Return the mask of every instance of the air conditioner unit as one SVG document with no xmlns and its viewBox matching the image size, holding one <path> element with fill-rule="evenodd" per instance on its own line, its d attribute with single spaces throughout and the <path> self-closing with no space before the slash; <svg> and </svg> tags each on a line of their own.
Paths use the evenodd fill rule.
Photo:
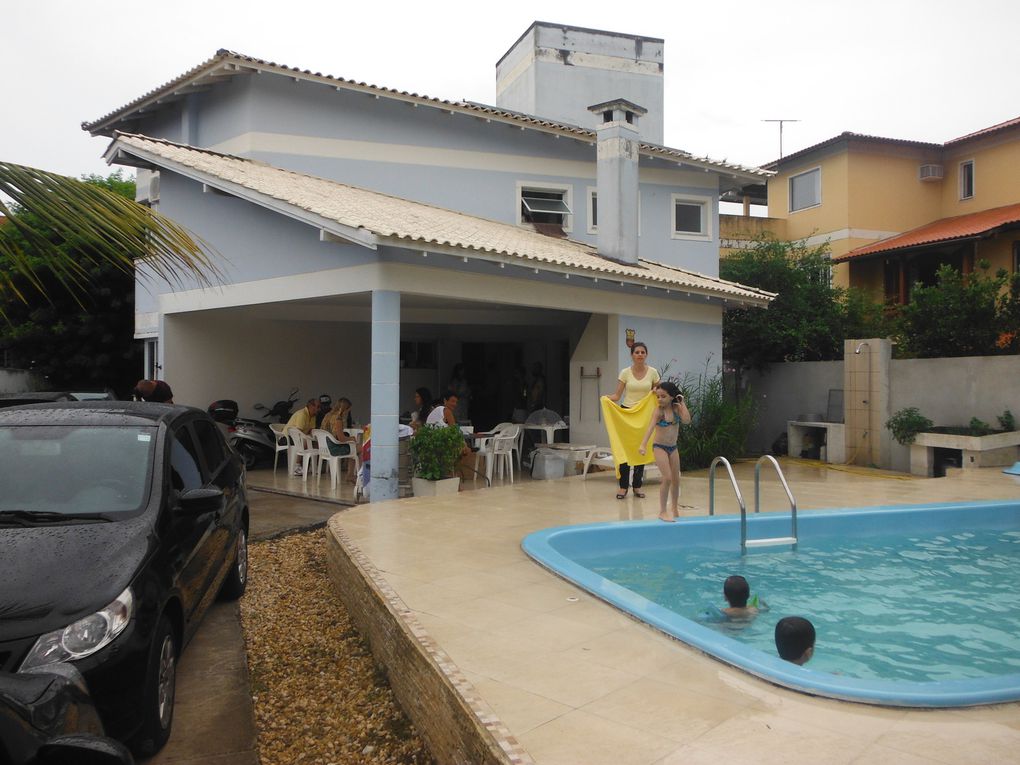
<svg viewBox="0 0 1020 765">
<path fill-rule="evenodd" d="M 944 174 L 944 167 L 940 164 L 922 164 L 919 168 L 919 180 L 922 182 L 938 182 L 943 180 Z"/>
</svg>

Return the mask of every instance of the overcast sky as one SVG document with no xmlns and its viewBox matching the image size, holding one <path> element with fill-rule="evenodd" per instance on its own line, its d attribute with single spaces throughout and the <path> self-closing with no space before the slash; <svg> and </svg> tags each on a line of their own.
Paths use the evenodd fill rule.
<svg viewBox="0 0 1020 765">
<path fill-rule="evenodd" d="M 2 10 L 0 159 L 73 175 L 109 172 L 100 158 L 107 142 L 81 132 L 80 123 L 106 114 L 203 62 L 221 47 L 287 65 L 447 99 L 495 103 L 495 62 L 534 20 L 665 38 L 665 144 L 716 159 L 756 166 L 778 157 L 778 127 L 762 119 L 800 119 L 784 128 L 784 154 L 847 131 L 939 143 L 1020 115 L 1019 0 L 768 0 L 717 2 L 519 0 L 498 4 L 483 2 L 313 2 L 309 0 L 230 2 L 179 0 L 170 3 L 66 0 L 13 1 Z"/>
</svg>

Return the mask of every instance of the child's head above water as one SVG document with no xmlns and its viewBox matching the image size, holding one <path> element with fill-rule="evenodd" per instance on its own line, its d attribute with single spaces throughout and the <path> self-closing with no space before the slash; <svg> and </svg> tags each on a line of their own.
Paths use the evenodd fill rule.
<svg viewBox="0 0 1020 765">
<path fill-rule="evenodd" d="M 724 583 L 724 595 L 730 607 L 735 608 L 745 608 L 750 595 L 750 590 L 748 582 L 743 576 L 738 575 L 734 575 L 727 578 Z"/>
<path fill-rule="evenodd" d="M 803 665 L 812 657 L 816 638 L 816 633 L 812 623 L 803 617 L 795 616 L 789 616 L 780 619 L 775 628 L 775 639 L 777 650 L 781 658 L 799 665 Z"/>
</svg>

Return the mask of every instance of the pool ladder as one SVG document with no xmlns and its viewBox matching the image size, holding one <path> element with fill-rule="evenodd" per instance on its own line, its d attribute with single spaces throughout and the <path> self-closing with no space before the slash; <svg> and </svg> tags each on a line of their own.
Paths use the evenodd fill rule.
<svg viewBox="0 0 1020 765">
<path fill-rule="evenodd" d="M 713 459 L 709 472 L 709 515 L 714 515 L 714 483 L 716 466 L 721 462 L 725 467 L 737 499 L 741 515 L 740 524 L 741 554 L 745 554 L 748 547 L 760 547 L 790 544 L 795 550 L 798 542 L 797 533 L 797 509 L 796 502 L 779 464 L 775 458 L 770 455 L 762 455 L 755 464 L 754 488 L 754 513 L 760 513 L 760 473 L 763 462 L 769 461 L 775 469 L 789 500 L 791 509 L 791 535 L 786 537 L 747 539 L 747 512 L 745 503 L 736 480 L 730 463 L 725 457 L 719 456 Z"/>
</svg>

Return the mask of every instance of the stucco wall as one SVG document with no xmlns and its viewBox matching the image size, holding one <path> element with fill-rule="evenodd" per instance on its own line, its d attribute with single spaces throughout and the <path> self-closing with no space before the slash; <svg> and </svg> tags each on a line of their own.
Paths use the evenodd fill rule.
<svg viewBox="0 0 1020 765">
<path fill-rule="evenodd" d="M 889 393 L 889 414 L 908 407 L 916 407 L 938 426 L 966 425 L 974 416 L 998 428 L 997 418 L 1007 408 L 1020 417 L 1020 356 L 895 360 L 891 362 Z M 749 452 L 767 451 L 776 437 L 786 431 L 786 422 L 807 413 L 826 413 L 828 389 L 844 389 L 843 361 L 803 362 L 772 365 L 768 373 L 747 375 L 750 394 L 757 398 L 761 407 L 759 421 L 749 440 Z M 909 472 L 909 449 L 890 439 L 886 458 L 880 467 Z"/>
<path fill-rule="evenodd" d="M 967 357 L 944 359 L 893 360 L 890 408 L 892 413 L 907 407 L 916 407 L 938 426 L 967 425 L 971 417 L 976 417 L 998 428 L 997 418 L 1007 407 L 1020 419 L 1020 356 L 999 356 L 995 357 Z M 892 469 L 909 471 L 909 449 L 893 441 L 891 445 Z"/>
<path fill-rule="evenodd" d="M 748 438 L 748 451 L 755 453 L 769 452 L 775 439 L 786 432 L 788 420 L 799 419 L 802 414 L 825 414 L 827 410 L 829 389 L 843 389 L 843 361 L 827 361 L 823 362 L 799 362 L 772 365 L 767 372 L 760 374 L 752 372 L 745 375 L 746 385 L 743 395 L 752 395 L 759 403 L 758 423 Z"/>
<path fill-rule="evenodd" d="M 4 368 L 0 368 L 0 395 L 19 393 L 29 391 L 37 390 L 40 382 L 33 373 L 27 370 Z"/>
</svg>

